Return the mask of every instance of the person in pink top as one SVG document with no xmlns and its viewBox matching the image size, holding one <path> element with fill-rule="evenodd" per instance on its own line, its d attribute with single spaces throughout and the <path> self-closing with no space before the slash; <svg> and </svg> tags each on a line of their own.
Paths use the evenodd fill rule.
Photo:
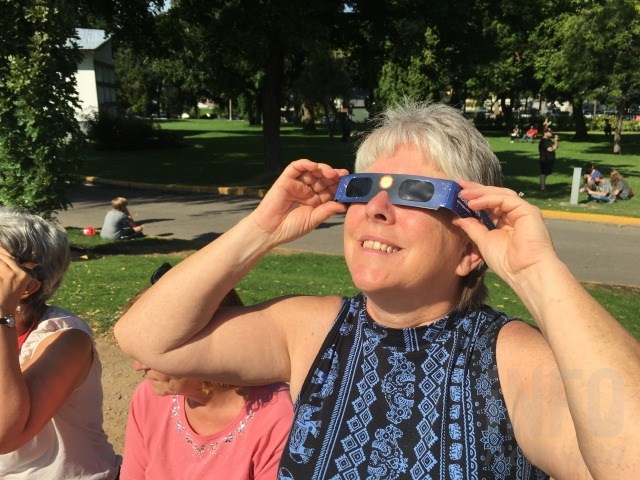
<svg viewBox="0 0 640 480">
<path fill-rule="evenodd" d="M 263 386 L 243 387 L 166 375 L 148 368 L 139 362 L 134 360 L 134 369 L 144 372 L 146 379 L 137 386 L 132 398 L 126 431 L 121 480 L 162 479 L 180 479 L 191 480 L 217 478 L 244 480 L 251 479 L 267 480 L 276 479 L 280 458 L 289 434 L 293 418 L 293 407 L 287 384 L 279 383 Z M 242 305 L 238 295 L 233 289 L 225 298 L 226 305 Z M 125 311 L 134 303 L 139 294 L 125 307 Z M 152 283 L 161 275 L 152 275 Z"/>
</svg>

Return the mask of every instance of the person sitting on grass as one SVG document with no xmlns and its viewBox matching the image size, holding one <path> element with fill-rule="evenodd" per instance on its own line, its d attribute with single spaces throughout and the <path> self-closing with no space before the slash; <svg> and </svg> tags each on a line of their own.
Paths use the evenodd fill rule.
<svg viewBox="0 0 640 480">
<path fill-rule="evenodd" d="M 584 187 L 579 190 L 588 194 L 588 201 L 595 201 L 599 203 L 605 203 L 603 202 L 611 203 L 615 202 L 616 197 L 612 195 L 612 186 L 610 181 L 601 174 L 594 178 L 594 183 L 593 187 Z"/>
<path fill-rule="evenodd" d="M 158 371 L 247 386 L 277 381 L 288 382 L 297 407 L 292 430 L 280 463 L 279 479 L 416 479 L 432 478 L 483 479 L 637 479 L 640 461 L 640 343 L 589 295 L 558 257 L 540 210 L 511 190 L 502 188 L 500 163 L 479 131 L 457 110 L 446 105 L 408 102 L 386 111 L 356 151 L 355 174 L 304 158 L 288 165 L 255 210 L 222 235 L 169 271 L 117 322 L 114 332 L 123 350 Z M 344 257 L 357 292 L 353 297 L 306 295 L 279 297 L 248 307 L 218 308 L 222 298 L 273 249 L 307 234 L 336 214 L 344 214 Z M 483 279 L 488 267 L 516 292 L 535 320 L 538 329 L 485 305 L 488 291 Z"/>
<path fill-rule="evenodd" d="M 122 197 L 116 197 L 111 202 L 111 210 L 106 214 L 100 234 L 102 238 L 115 240 L 122 239 L 128 239 L 142 236 L 143 226 L 137 225 L 128 209 L 128 202 L 126 198 Z"/>
<path fill-rule="evenodd" d="M 595 179 L 603 174 L 599 171 L 598 171 L 593 163 L 587 163 L 584 168 L 583 173 L 583 179 L 584 183 L 582 192 L 586 191 L 586 188 L 595 189 Z"/>
<path fill-rule="evenodd" d="M 193 480 L 215 478 L 230 480 L 275 480 L 279 461 L 289 433 L 293 417 L 293 407 L 286 383 L 275 383 L 263 386 L 240 386 L 202 380 L 183 376 L 167 375 L 150 368 L 134 359 L 134 369 L 144 373 L 145 380 L 138 385 L 132 397 L 126 431 L 121 480 L 168 480 L 178 478 Z M 242 302 L 236 291 L 231 289 L 222 300 L 221 308 L 242 306 Z M 153 284 L 170 268 L 169 264 L 165 264 L 152 275 Z M 137 301 L 144 289 L 125 305 L 124 313 Z"/>
<path fill-rule="evenodd" d="M 532 142 L 537 138 L 538 131 L 539 130 L 532 125 L 531 125 L 527 131 L 526 131 L 521 140 L 522 141 L 527 141 L 531 143 Z"/>
<path fill-rule="evenodd" d="M 510 135 L 510 139 L 511 143 L 513 143 L 518 139 L 520 138 L 521 130 L 519 126 L 517 124 L 513 129 Z"/>
<path fill-rule="evenodd" d="M 633 189 L 629 185 L 625 178 L 617 171 L 613 170 L 610 175 L 611 191 L 611 195 L 614 199 L 619 200 L 626 200 L 631 199 L 634 195 Z"/>
</svg>

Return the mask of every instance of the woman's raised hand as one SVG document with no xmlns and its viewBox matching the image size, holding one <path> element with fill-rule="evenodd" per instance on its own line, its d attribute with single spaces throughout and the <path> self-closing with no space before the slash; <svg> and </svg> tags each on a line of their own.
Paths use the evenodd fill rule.
<svg viewBox="0 0 640 480">
<path fill-rule="evenodd" d="M 257 227 L 269 235 L 274 246 L 292 241 L 308 233 L 334 214 L 347 211 L 345 206 L 333 201 L 340 177 L 349 173 L 346 169 L 335 169 L 326 164 L 318 163 L 303 158 L 288 165 L 273 185 L 260 204 L 250 216 Z"/>
<path fill-rule="evenodd" d="M 0 313 L 4 315 L 11 314 L 15 311 L 20 300 L 24 292 L 28 288 L 31 281 L 35 281 L 16 260 L 4 252 L 0 252 Z"/>
<path fill-rule="evenodd" d="M 463 188 L 461 195 L 473 210 L 487 210 L 496 225 L 496 229 L 491 231 L 476 219 L 470 218 L 455 218 L 453 223 L 463 229 L 479 249 L 484 259 L 492 270 L 507 282 L 515 281 L 519 275 L 536 266 L 543 266 L 551 259 L 557 259 L 549 233 L 539 209 L 524 200 L 515 192 L 509 189 L 482 185 L 466 181 L 458 181 Z"/>
</svg>

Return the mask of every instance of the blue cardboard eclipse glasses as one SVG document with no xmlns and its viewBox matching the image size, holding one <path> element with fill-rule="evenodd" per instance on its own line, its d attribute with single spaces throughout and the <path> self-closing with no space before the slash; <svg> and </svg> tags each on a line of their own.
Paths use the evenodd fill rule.
<svg viewBox="0 0 640 480">
<path fill-rule="evenodd" d="M 454 181 L 428 177 L 409 175 L 377 173 L 361 173 L 343 176 L 339 182 L 334 200 L 341 203 L 367 203 L 381 191 L 386 191 L 392 204 L 402 206 L 435 210 L 442 208 L 446 208 L 462 218 L 473 217 L 479 220 L 490 229 L 496 228 L 485 211 L 476 212 L 470 209 L 464 200 L 459 197 L 460 185 Z"/>
</svg>

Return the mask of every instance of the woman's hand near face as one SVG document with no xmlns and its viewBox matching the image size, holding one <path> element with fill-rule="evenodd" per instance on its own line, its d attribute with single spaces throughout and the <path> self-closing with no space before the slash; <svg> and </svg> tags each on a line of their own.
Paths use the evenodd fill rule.
<svg viewBox="0 0 640 480">
<path fill-rule="evenodd" d="M 0 253 L 0 314 L 5 315 L 14 313 L 22 295 L 28 287 L 30 283 L 33 279 L 18 262 L 2 250 Z"/>
<path fill-rule="evenodd" d="M 273 242 L 274 246 L 294 240 L 308 233 L 336 213 L 345 212 L 347 207 L 333 201 L 336 190 L 340 177 L 349 173 L 344 169 L 334 169 L 328 165 L 304 159 L 290 163 L 276 181 L 260 204 L 250 216 L 255 225 L 270 236 Z"/>
<path fill-rule="evenodd" d="M 463 229 L 478 247 L 484 259 L 492 270 L 512 286 L 519 275 L 536 266 L 543 266 L 551 259 L 557 259 L 549 233 L 539 209 L 519 197 L 514 191 L 504 188 L 484 186 L 471 182 L 459 181 L 463 188 L 461 195 L 473 210 L 487 210 L 496 225 L 496 229 L 490 231 L 477 220 L 470 218 L 455 218 L 453 223 Z"/>
</svg>

